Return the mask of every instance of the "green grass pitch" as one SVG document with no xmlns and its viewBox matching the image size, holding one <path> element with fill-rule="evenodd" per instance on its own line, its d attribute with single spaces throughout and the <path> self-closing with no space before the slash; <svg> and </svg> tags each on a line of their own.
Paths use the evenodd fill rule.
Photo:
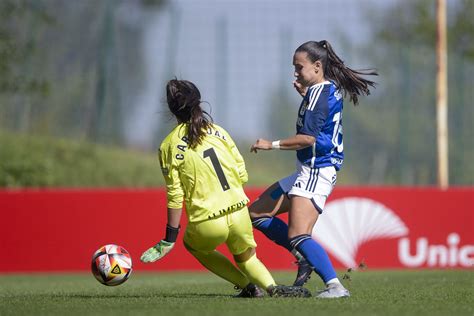
<svg viewBox="0 0 474 316">
<path fill-rule="evenodd" d="M 236 292 L 231 285 L 208 272 L 142 273 L 134 273 L 125 284 L 115 287 L 107 287 L 100 284 L 89 273 L 75 274 L 12 274 L 0 275 L 0 315 L 177 315 L 290 315 L 294 316 L 305 315 L 384 315 L 431 315 L 474 315 L 474 270 L 464 270 L 370 271 L 370 270 L 350 272 L 350 280 L 345 279 L 344 283 L 351 291 L 352 296 L 346 299 L 324 300 L 314 298 L 287 298 L 237 299 L 232 297 Z M 294 272 L 272 272 L 278 284 L 290 284 L 294 276 Z M 322 283 L 316 275 L 306 285 L 313 293 L 322 287 Z"/>
</svg>

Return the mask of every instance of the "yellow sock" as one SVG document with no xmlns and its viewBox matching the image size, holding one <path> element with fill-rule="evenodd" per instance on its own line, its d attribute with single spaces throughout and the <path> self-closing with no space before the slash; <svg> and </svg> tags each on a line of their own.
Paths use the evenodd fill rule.
<svg viewBox="0 0 474 316">
<path fill-rule="evenodd" d="M 193 256 L 205 267 L 210 271 L 222 278 L 241 288 L 243 288 L 249 284 L 249 279 L 238 269 L 232 263 L 229 259 L 219 252 L 215 250 L 209 253 L 201 252 L 194 250 L 188 249 Z"/>
<path fill-rule="evenodd" d="M 245 273 L 250 281 L 255 284 L 264 289 L 268 289 L 268 287 L 276 284 L 273 278 L 270 273 L 261 261 L 257 257 L 255 254 L 244 262 L 237 262 L 238 267 Z"/>
</svg>

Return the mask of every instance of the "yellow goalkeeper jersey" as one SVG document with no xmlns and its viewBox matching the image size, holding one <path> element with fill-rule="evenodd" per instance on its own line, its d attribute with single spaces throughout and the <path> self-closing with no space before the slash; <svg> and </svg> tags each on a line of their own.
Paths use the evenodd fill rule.
<svg viewBox="0 0 474 316">
<path fill-rule="evenodd" d="M 218 125 L 214 124 L 207 130 L 201 144 L 193 149 L 189 149 L 186 135 L 187 131 L 187 125 L 183 123 L 174 128 L 172 132 L 165 138 L 160 147 L 159 156 L 162 172 L 165 179 L 167 190 L 167 207 L 172 208 L 181 208 L 184 199 L 188 222 L 196 222 L 211 219 L 232 212 L 245 206 L 249 200 L 244 191 L 242 185 L 247 182 L 248 177 L 244 161 L 235 144 L 228 133 Z"/>
</svg>

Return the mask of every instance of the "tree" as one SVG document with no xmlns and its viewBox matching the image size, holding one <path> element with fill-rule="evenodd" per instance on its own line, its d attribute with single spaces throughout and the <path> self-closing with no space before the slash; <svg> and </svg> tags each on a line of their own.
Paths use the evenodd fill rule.
<svg viewBox="0 0 474 316">
<path fill-rule="evenodd" d="M 368 9 L 368 20 L 374 35 L 362 48 L 380 71 L 379 85 L 373 97 L 367 98 L 367 108 L 351 114 L 345 128 L 349 134 L 358 133 L 366 144 L 358 146 L 347 146 L 349 156 L 356 158 L 365 157 L 365 159 L 355 159 L 358 168 L 372 172 L 377 169 L 376 165 L 384 165 L 376 176 L 365 175 L 375 183 L 422 184 L 435 184 L 436 157 L 435 98 L 435 41 L 436 37 L 435 2 L 430 0 L 399 1 L 381 13 Z M 448 11 L 449 75 L 449 94 L 450 184 L 472 184 L 474 149 L 468 141 L 474 137 L 472 127 L 473 110 L 469 103 L 473 96 L 472 89 L 474 30 L 472 17 L 474 2 L 467 0 L 449 1 Z"/>
<path fill-rule="evenodd" d="M 20 0 L 1 0 L 0 5 L 0 125 L 5 128 L 25 132 L 86 139 L 108 143 L 120 144 L 122 140 L 124 114 L 119 85 L 122 78 L 139 77 L 140 67 L 128 67 L 129 60 L 135 60 L 140 39 L 140 26 L 131 27 L 119 19 L 116 13 L 124 9 L 148 10 L 161 8 L 167 1 L 161 0 L 124 1 L 114 1 Z M 122 67 L 128 73 L 119 73 L 119 64 L 127 64 Z M 118 39 L 122 44 L 119 48 Z"/>
<path fill-rule="evenodd" d="M 32 29 L 52 24 L 52 18 L 46 11 L 42 1 L 14 0 L 5 0 L 0 2 L 0 122 L 2 126 L 24 130 L 31 120 L 31 98 L 43 98 L 47 96 L 50 90 L 50 83 L 42 76 L 32 75 L 33 57 L 39 50 L 37 38 L 31 33 Z M 19 107 L 7 102 L 14 97 L 22 102 L 25 106 Z"/>
</svg>

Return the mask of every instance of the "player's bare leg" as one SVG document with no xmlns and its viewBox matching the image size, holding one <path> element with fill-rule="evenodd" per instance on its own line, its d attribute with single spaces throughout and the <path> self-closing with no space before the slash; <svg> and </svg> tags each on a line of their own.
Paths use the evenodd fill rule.
<svg viewBox="0 0 474 316">
<path fill-rule="evenodd" d="M 314 226 L 319 216 L 319 214 L 314 207 L 312 203 L 308 198 L 297 196 L 292 196 L 292 208 L 289 214 L 288 225 L 289 223 L 288 236 L 290 239 L 299 235 L 306 234 L 311 235 Z"/>
<path fill-rule="evenodd" d="M 316 241 L 312 239 L 311 234 L 314 226 L 319 216 L 319 213 L 310 199 L 298 196 L 293 196 L 291 200 L 291 208 L 289 214 L 289 224 L 288 235 L 291 243 L 305 258 L 314 268 L 325 283 L 327 287 L 316 296 L 319 298 L 329 298 L 350 297 L 349 291 L 343 287 L 339 280 L 330 260 L 326 252 Z"/>
<path fill-rule="evenodd" d="M 252 203 L 249 207 L 249 211 L 254 227 L 262 231 L 270 239 L 274 241 L 278 244 L 288 249 L 297 258 L 298 272 L 293 285 L 298 286 L 303 286 L 310 278 L 313 269 L 309 263 L 295 250 L 290 248 L 287 243 L 279 242 L 279 239 L 267 234 L 262 228 L 263 223 L 276 215 L 288 212 L 290 208 L 290 200 L 282 190 L 278 182 L 276 182 L 264 191 L 257 200 Z M 281 232 L 281 238 L 287 239 L 286 226 L 283 222 L 275 220 L 274 225 L 279 225 Z"/>
<path fill-rule="evenodd" d="M 277 181 L 268 188 L 249 206 L 249 212 L 252 219 L 263 217 L 272 217 L 289 211 L 290 202 L 286 195 L 282 191 Z"/>
</svg>

